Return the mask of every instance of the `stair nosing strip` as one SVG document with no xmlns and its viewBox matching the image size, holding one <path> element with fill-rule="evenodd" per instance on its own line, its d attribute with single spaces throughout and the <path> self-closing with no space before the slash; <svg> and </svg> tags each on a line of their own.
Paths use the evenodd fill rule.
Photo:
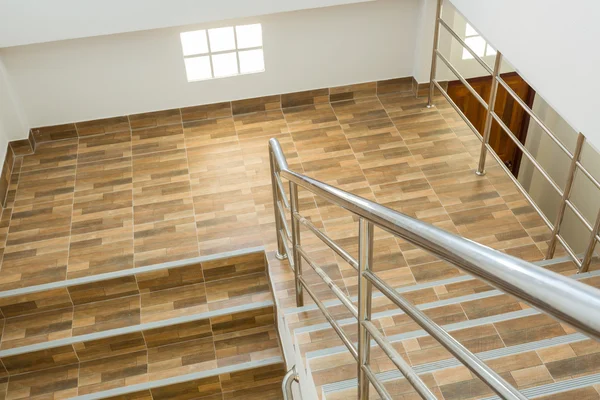
<svg viewBox="0 0 600 400">
<path fill-rule="evenodd" d="M 247 362 L 223 367 L 219 367 L 214 369 L 166 378 L 159 380 L 131 385 L 83 395 L 70 398 L 76 400 L 94 400 L 137 392 L 145 390 L 149 390 L 160 387 L 182 383 L 227 373 L 237 372 L 265 366 L 283 363 L 283 356 L 278 356 L 260 360 Z"/>
<path fill-rule="evenodd" d="M 521 393 L 529 398 L 534 398 L 564 392 L 571 390 L 583 388 L 600 383 L 600 373 L 593 374 L 571 379 L 547 384 L 520 390 Z M 481 400 L 501 400 L 498 396 L 490 396 Z"/>
<path fill-rule="evenodd" d="M 263 245 L 255 247 L 203 256 L 156 264 L 148 266 L 132 268 L 100 274 L 54 282 L 3 291 L 0 292 L 0 299 L 5 298 L 24 295 L 57 289 L 97 282 L 139 274 L 173 268 L 177 268 L 199 263 L 212 261 L 250 254 L 264 252 L 265 248 Z"/>
<path fill-rule="evenodd" d="M 465 301 L 472 301 L 501 295 L 505 293 L 497 289 L 493 289 L 483 292 L 470 294 L 449 299 L 439 300 L 433 302 L 420 304 L 415 306 L 421 310 L 424 310 L 442 306 L 456 304 Z M 294 329 L 294 333 L 301 333 L 314 332 L 330 328 L 332 327 L 328 322 L 318 323 L 318 324 L 302 326 Z M 400 308 L 396 308 L 373 314 L 372 319 L 375 319 L 390 316 L 400 315 L 405 314 Z M 583 273 L 579 273 L 569 277 L 576 280 L 580 280 L 600 275 L 600 270 Z M 352 317 L 351 317 L 336 321 L 342 326 L 354 323 L 357 321 Z"/>
<path fill-rule="evenodd" d="M 525 343 L 477 353 L 474 354 L 483 361 L 491 360 L 530 351 L 566 344 L 574 343 L 588 339 L 588 337 L 580 333 L 574 333 L 533 342 Z M 420 375 L 458 366 L 462 365 L 455 357 L 443 360 L 419 365 L 412 367 L 415 372 Z M 357 379 L 348 379 L 343 381 L 323 385 L 323 389 L 325 393 L 332 393 L 356 387 Z M 375 374 L 383 382 L 405 378 L 399 370 L 393 370 Z"/>
<path fill-rule="evenodd" d="M 261 302 L 257 302 L 211 311 L 157 321 L 150 322 L 119 328 L 104 331 L 58 339 L 51 341 L 8 349 L 0 350 L 0 358 L 13 356 L 35 352 L 63 346 L 71 345 L 88 341 L 104 339 L 137 332 L 182 324 L 220 316 L 230 314 L 253 310 L 271 306 L 275 304 L 272 300 L 266 300 Z"/>
</svg>

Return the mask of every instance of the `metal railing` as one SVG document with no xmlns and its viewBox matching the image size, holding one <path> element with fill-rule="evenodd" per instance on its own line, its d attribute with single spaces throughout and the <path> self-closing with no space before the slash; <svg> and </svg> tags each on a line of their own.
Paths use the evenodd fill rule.
<svg viewBox="0 0 600 400">
<path fill-rule="evenodd" d="M 282 386 L 283 400 L 293 400 L 292 388 L 292 384 L 299 381 L 298 375 L 294 366 L 286 373 L 282 381 Z"/>
<path fill-rule="evenodd" d="M 363 198 L 290 170 L 278 141 L 270 138 L 269 145 L 276 231 L 279 259 L 287 258 L 294 272 L 297 306 L 304 306 L 303 295 L 305 291 L 323 314 L 357 363 L 358 383 L 358 399 L 368 400 L 370 383 L 384 400 L 392 398 L 370 366 L 371 338 L 382 349 L 422 398 L 434 400 L 435 396 L 417 374 L 371 321 L 373 286 L 389 299 L 491 388 L 497 394 L 506 399 L 526 399 L 523 395 L 377 275 L 373 270 L 374 230 L 376 226 L 421 248 L 504 291 L 568 324 L 595 339 L 600 339 L 600 290 L 450 233 Z M 317 196 L 352 213 L 359 218 L 358 237 L 359 247 L 358 260 L 300 214 L 298 195 L 299 186 Z M 358 271 L 358 305 L 354 304 L 346 294 L 311 257 L 302 244 L 300 228 L 301 224 Z M 303 276 L 304 262 L 320 276 L 333 293 L 358 321 L 358 345 L 354 344 L 312 289 Z M 290 202 L 286 202 L 287 196 L 281 178 L 289 181 Z M 289 211 L 291 229 L 287 227 L 285 211 Z"/>
<path fill-rule="evenodd" d="M 585 140 L 585 136 L 579 133 L 573 154 L 502 78 L 500 74 L 503 57 L 500 51 L 497 51 L 493 69 L 479 56 L 464 41 L 442 18 L 443 0 L 438 0 L 436 16 L 428 101 L 428 108 L 433 106 L 434 91 L 437 88 L 475 134 L 482 143 L 476 175 L 484 175 L 487 153 L 491 154 L 505 172 L 552 232 L 545 259 L 553 258 L 558 243 L 560 243 L 581 272 L 587 272 L 597 244 L 600 239 L 600 209 L 593 226 L 570 199 L 573 184 L 577 171 L 580 171 L 600 190 L 600 182 L 581 164 L 580 157 Z M 558 185 L 494 110 L 499 84 L 511 96 L 528 115 L 571 161 L 564 190 Z M 549 219 L 526 190 L 503 162 L 489 143 L 493 121 L 497 123 L 502 130 L 527 158 L 561 198 L 554 223 Z M 440 27 L 444 28 L 493 78 L 489 97 L 487 103 L 439 50 Z M 437 63 L 438 57 L 483 106 L 486 111 L 486 116 L 483 132 L 479 132 L 436 79 Z M 581 259 L 566 241 L 560 233 L 565 213 L 568 207 L 590 233 L 589 242 Z"/>
</svg>

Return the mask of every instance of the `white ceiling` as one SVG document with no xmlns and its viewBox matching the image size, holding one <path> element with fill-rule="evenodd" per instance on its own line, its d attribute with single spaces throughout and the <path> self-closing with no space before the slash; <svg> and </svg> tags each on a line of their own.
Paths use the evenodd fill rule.
<svg viewBox="0 0 600 400">
<path fill-rule="evenodd" d="M 283 12 L 376 0 L 0 0 L 0 48 L 46 42 L 176 26 L 237 18 L 241 18 Z"/>
</svg>

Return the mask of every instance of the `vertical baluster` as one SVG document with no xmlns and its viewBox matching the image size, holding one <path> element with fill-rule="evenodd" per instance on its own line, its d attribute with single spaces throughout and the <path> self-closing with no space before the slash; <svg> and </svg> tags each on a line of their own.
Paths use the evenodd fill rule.
<svg viewBox="0 0 600 400">
<path fill-rule="evenodd" d="M 484 131 L 482 135 L 482 142 L 477 172 L 475 173 L 480 176 L 485 175 L 485 165 L 487 153 L 487 145 L 489 141 L 493 119 L 492 114 L 494 110 L 497 95 L 498 85 L 498 81 L 497 79 L 500 72 L 503 55 L 497 50 L 494 68 L 492 76 L 492 82 L 486 115 L 484 127 Z"/>
<path fill-rule="evenodd" d="M 443 2 L 443 0 L 438 0 L 436 11 L 433 46 L 432 53 L 432 57 L 431 66 L 429 88 L 427 109 L 433 107 L 433 101 L 435 86 L 434 81 L 436 76 L 437 64 L 437 58 L 436 51 L 438 50 L 439 40 L 439 29 L 440 25 L 439 20 L 441 17 Z M 417 91 L 416 95 L 418 96 L 418 84 L 417 87 Z"/>
<path fill-rule="evenodd" d="M 298 187 L 296 183 L 289 181 L 290 194 L 290 198 L 292 233 L 292 248 L 294 268 L 296 295 L 296 303 L 298 307 L 304 306 L 303 295 L 303 290 L 302 285 L 299 279 L 302 275 L 302 258 L 298 250 L 298 246 L 301 245 L 300 225 L 295 215 L 299 213 L 298 194 Z"/>
<path fill-rule="evenodd" d="M 277 204 L 279 198 L 277 184 L 276 179 L 277 170 L 272 152 L 269 148 L 270 164 L 271 171 L 272 191 L 274 212 L 277 244 L 277 248 L 276 257 L 281 260 L 286 259 L 287 255 L 285 251 L 285 247 L 282 239 L 280 233 L 282 226 L 279 213 L 278 211 Z"/>
<path fill-rule="evenodd" d="M 579 161 L 585 138 L 583 134 L 579 133 L 577 140 L 576 147 L 570 165 L 567 179 L 559 207 L 554 226 L 550 242 L 547 250 L 546 259 L 551 259 L 554 255 L 557 242 L 557 236 L 559 235 L 560 229 L 564 216 L 568 200 L 569 200 L 576 172 L 577 168 L 577 162 Z"/>
<path fill-rule="evenodd" d="M 359 400 L 367 400 L 369 396 L 369 381 L 365 373 L 362 369 L 363 365 L 369 365 L 370 361 L 370 335 L 362 323 L 371 320 L 371 309 L 372 283 L 363 277 L 363 273 L 371 269 L 373 260 L 373 242 L 374 230 L 373 223 L 360 217 L 359 224 L 359 272 L 358 276 L 359 296 L 358 311 L 359 315 L 358 328 L 358 351 L 359 355 L 358 362 L 358 373 L 359 381 L 358 396 Z"/>
<path fill-rule="evenodd" d="M 580 272 L 585 273 L 583 272 L 588 272 L 590 263 L 597 243 L 597 236 L 600 231 L 600 209 L 599 211 L 591 235 L 589 243 L 582 261 Z"/>
</svg>

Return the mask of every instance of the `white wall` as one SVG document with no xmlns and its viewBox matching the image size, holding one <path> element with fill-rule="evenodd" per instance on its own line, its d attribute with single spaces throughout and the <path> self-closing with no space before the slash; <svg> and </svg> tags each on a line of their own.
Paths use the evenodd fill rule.
<svg viewBox="0 0 600 400">
<path fill-rule="evenodd" d="M 0 56 L 0 160 L 4 160 L 7 144 L 9 141 L 26 137 L 28 133 L 29 127 L 19 102 L 8 79 L 2 58 Z"/>
<path fill-rule="evenodd" d="M 380 0 L 372 2 L 270 15 L 247 19 L 121 34 L 0 49 L 9 77 L 19 97 L 31 126 L 35 127 L 157 110 L 362 82 L 412 75 L 419 0 Z M 254 22 L 262 22 L 266 73 L 189 83 L 186 79 L 179 36 L 181 31 Z"/>
<path fill-rule="evenodd" d="M 30 0 L 0 0 L 0 47 L 5 47 L 135 31 L 153 29 L 261 15 L 375 0 L 218 0 L 84 0 L 54 0 L 50 1 Z"/>
<path fill-rule="evenodd" d="M 600 148 L 600 119 L 596 117 L 598 104 L 597 95 L 600 90 L 600 81 L 597 77 L 597 69 L 600 64 L 600 54 L 597 50 L 597 43 L 600 36 L 600 25 L 597 20 L 600 15 L 600 3 L 596 0 L 574 0 L 567 2 L 560 0 L 492 0 L 484 1 L 462 0 L 450 0 L 460 11 L 483 35 L 494 47 L 502 51 L 522 76 L 526 78 L 534 89 L 578 131 L 583 132 L 596 148 Z"/>
</svg>

